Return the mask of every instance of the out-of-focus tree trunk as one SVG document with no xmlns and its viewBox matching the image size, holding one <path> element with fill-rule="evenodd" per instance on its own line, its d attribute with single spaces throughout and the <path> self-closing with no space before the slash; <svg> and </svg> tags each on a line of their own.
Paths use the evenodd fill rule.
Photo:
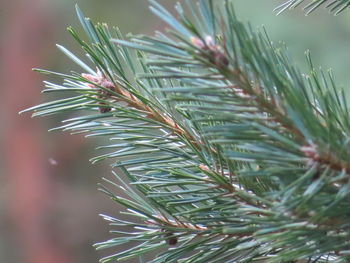
<svg viewBox="0 0 350 263">
<path fill-rule="evenodd" d="M 44 151 L 44 142 L 40 135 L 44 130 L 39 125 L 40 121 L 31 119 L 27 116 L 19 116 L 18 111 L 39 102 L 40 96 L 39 92 L 41 85 L 38 75 L 32 72 L 31 68 L 40 64 L 42 51 L 47 49 L 47 39 L 50 35 L 52 23 L 50 13 L 44 0 L 13 0 L 2 3 L 2 9 L 6 11 L 7 20 L 1 36 L 2 45 L 0 65 L 2 76 L 1 94 L 2 98 L 0 107 L 2 123 L 7 126 L 2 127 L 6 140 L 2 142 L 4 146 L 2 150 L 5 154 L 6 172 L 6 178 L 9 182 L 9 192 L 8 213 L 12 223 L 16 245 L 14 249 L 23 263 L 65 263 L 72 262 L 66 254 L 54 240 L 50 234 L 50 230 L 45 222 L 50 201 L 52 186 L 48 169 L 49 163 Z"/>
</svg>

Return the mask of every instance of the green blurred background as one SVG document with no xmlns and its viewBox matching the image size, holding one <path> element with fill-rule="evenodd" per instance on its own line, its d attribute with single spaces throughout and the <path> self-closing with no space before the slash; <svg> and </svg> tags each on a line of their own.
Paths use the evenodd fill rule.
<svg viewBox="0 0 350 263">
<path fill-rule="evenodd" d="M 119 26 L 123 32 L 144 33 L 151 34 L 156 30 L 161 30 L 164 26 L 148 10 L 147 0 L 1 0 L 0 13 L 0 71 L 1 77 L 0 102 L 1 134 L 0 163 L 1 182 L 0 189 L 0 262 L 23 263 L 88 263 L 97 262 L 107 251 L 96 252 L 91 244 L 110 238 L 109 227 L 97 214 L 102 213 L 118 215 L 118 208 L 105 196 L 98 192 L 96 184 L 104 177 L 111 177 L 108 162 L 92 165 L 87 160 L 97 154 L 93 149 L 98 143 L 96 139 L 85 139 L 77 135 L 72 136 L 62 133 L 47 133 L 46 130 L 56 125 L 64 117 L 60 116 L 43 119 L 30 119 L 28 114 L 18 116 L 17 112 L 44 100 L 40 92 L 43 87 L 41 80 L 53 78 L 32 73 L 31 67 L 43 68 L 66 73 L 72 70 L 81 70 L 74 65 L 55 48 L 56 42 L 81 55 L 79 48 L 66 31 L 67 26 L 80 27 L 74 11 L 76 1 L 84 13 L 95 21 Z M 350 10 L 334 18 L 322 9 L 306 18 L 299 9 L 276 16 L 271 10 L 284 0 L 236 0 L 236 10 L 242 20 L 251 22 L 253 28 L 265 26 L 272 40 L 276 42 L 282 40 L 287 43 L 291 55 L 302 70 L 306 72 L 305 50 L 310 49 L 315 63 L 325 69 L 333 68 L 339 86 L 346 88 L 350 80 L 348 69 L 350 58 Z M 169 8 L 176 2 L 168 0 L 158 0 Z"/>
</svg>

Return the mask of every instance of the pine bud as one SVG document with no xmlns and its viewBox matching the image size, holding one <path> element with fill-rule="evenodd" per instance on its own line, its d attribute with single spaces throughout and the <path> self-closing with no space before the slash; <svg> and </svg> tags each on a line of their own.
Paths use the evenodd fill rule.
<svg viewBox="0 0 350 263">
<path fill-rule="evenodd" d="M 216 46 L 212 37 L 208 35 L 208 36 L 205 37 L 205 43 L 207 47 L 211 50 L 213 50 L 217 49 L 217 46 Z"/>
<path fill-rule="evenodd" d="M 206 46 L 205 45 L 202 40 L 201 40 L 197 37 L 192 36 L 190 39 L 191 43 L 195 46 L 201 49 L 202 49 Z"/>
<path fill-rule="evenodd" d="M 220 51 L 219 50 L 216 54 L 215 52 L 215 65 L 220 66 L 220 67 L 222 66 L 226 67 L 227 65 L 228 67 L 229 61 L 225 54 Z"/>
<path fill-rule="evenodd" d="M 178 239 L 175 235 L 174 237 L 174 234 L 169 231 L 166 231 L 165 229 L 165 235 L 167 244 L 170 245 L 176 245 L 178 241 Z"/>
<path fill-rule="evenodd" d="M 99 81 L 99 77 L 91 74 L 83 73 L 80 75 L 87 80 L 91 82 L 93 82 L 98 83 Z"/>
<path fill-rule="evenodd" d="M 110 81 L 98 70 L 96 75 L 89 74 L 83 73 L 81 75 L 82 77 L 91 82 L 93 82 L 97 84 L 95 85 L 88 83 L 86 84 L 88 87 L 98 89 L 99 96 L 98 94 L 97 97 L 99 99 L 106 99 L 110 96 L 110 92 L 108 91 L 115 91 L 115 87 L 113 83 Z M 111 107 L 108 107 L 106 103 L 102 102 L 99 102 L 100 107 L 99 108 L 99 112 L 101 113 L 105 113 L 111 111 Z M 100 86 L 104 88 L 104 89 L 99 88 L 98 86 Z"/>
<path fill-rule="evenodd" d="M 222 48 L 218 45 L 216 45 L 214 40 L 211 35 L 210 37 L 209 35 L 205 37 L 204 42 L 200 39 L 197 37 L 192 36 L 190 39 L 191 43 L 198 48 L 204 51 L 207 51 L 209 56 L 209 61 L 213 64 L 214 64 L 218 67 L 224 67 L 228 66 L 229 62 L 229 61 L 226 55 L 222 50 Z"/>
</svg>

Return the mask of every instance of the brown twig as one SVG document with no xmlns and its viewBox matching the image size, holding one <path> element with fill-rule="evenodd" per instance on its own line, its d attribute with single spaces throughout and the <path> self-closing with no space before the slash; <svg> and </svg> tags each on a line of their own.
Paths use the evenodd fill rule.
<svg viewBox="0 0 350 263">
<path fill-rule="evenodd" d="M 310 164 L 316 163 L 321 164 L 323 164 L 329 167 L 334 170 L 340 171 L 344 171 L 349 175 L 350 175 L 350 164 L 342 160 L 338 160 L 336 156 L 331 152 L 330 151 L 321 154 L 317 151 L 316 146 L 305 146 L 300 149 L 309 160 Z M 347 177 L 348 180 L 350 176 Z"/>
<path fill-rule="evenodd" d="M 164 113 L 154 110 L 147 105 L 141 101 L 134 95 L 130 92 L 121 86 L 117 86 L 105 77 L 102 73 L 98 71 L 96 75 L 87 74 L 83 73 L 82 77 L 91 82 L 97 83 L 96 85 L 88 83 L 87 86 L 94 89 L 98 89 L 98 86 L 102 86 L 105 90 L 101 90 L 100 93 L 99 98 L 110 98 L 117 102 L 122 102 L 127 103 L 127 105 L 140 111 L 145 113 L 145 115 L 151 119 L 163 124 L 170 129 L 171 132 L 182 137 L 184 137 L 193 144 L 197 145 L 198 143 L 194 137 L 189 133 L 177 124 L 171 117 Z M 113 92 L 109 93 L 106 90 L 111 90 L 119 94 L 121 97 L 113 96 Z M 103 107 L 108 107 L 104 104 Z"/>
</svg>

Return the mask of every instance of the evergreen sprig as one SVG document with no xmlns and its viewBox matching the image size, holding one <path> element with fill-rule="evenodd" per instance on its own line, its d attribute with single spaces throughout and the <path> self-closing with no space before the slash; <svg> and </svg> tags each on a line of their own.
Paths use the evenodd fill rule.
<svg viewBox="0 0 350 263">
<path fill-rule="evenodd" d="M 187 15 L 180 3 L 176 5 L 177 18 L 156 2 L 152 0 L 150 10 L 171 27 L 166 34 L 157 31 L 155 36 L 132 36 L 125 41 L 117 29 L 109 30 L 105 24 L 94 24 L 77 9 L 78 16 L 90 41 L 84 41 L 73 28 L 68 30 L 82 47 L 95 70 L 62 46 L 58 47 L 83 69 L 84 73 L 65 74 L 43 71 L 64 78 L 63 84 L 46 83 L 45 92 L 57 92 L 65 94 L 69 91 L 78 94 L 30 108 L 36 116 L 79 111 L 80 116 L 65 120 L 60 129 L 108 138 L 110 142 L 102 147 L 110 152 L 92 159 L 93 162 L 108 158 L 114 159 L 116 182 L 105 180 L 111 187 L 101 186 L 101 190 L 127 209 L 124 213 L 130 216 L 130 221 L 104 216 L 116 230 L 112 231 L 117 237 L 96 245 L 98 249 L 107 248 L 128 244 L 129 249 L 119 251 L 100 260 L 106 262 L 153 256 L 148 262 L 243 262 L 254 261 L 277 262 L 349 262 L 350 234 L 349 224 L 350 152 L 349 148 L 350 120 L 346 96 L 336 86 L 331 72 L 316 71 L 307 52 L 311 72 L 303 75 L 288 57 L 283 46 L 275 46 L 268 38 L 266 32 L 255 32 L 237 19 L 231 1 L 215 2 L 211 0 L 195 1 L 185 0 Z M 117 188 L 118 194 L 109 188 Z"/>
<path fill-rule="evenodd" d="M 311 13 L 315 10 L 322 6 L 326 8 L 332 13 L 336 15 L 340 13 L 346 9 L 350 6 L 350 0 L 310 0 L 308 4 L 303 8 L 306 14 L 307 15 Z M 308 2 L 305 0 L 289 0 L 278 6 L 275 10 L 279 13 L 280 13 L 288 9 L 293 9 L 305 2 Z"/>
</svg>

